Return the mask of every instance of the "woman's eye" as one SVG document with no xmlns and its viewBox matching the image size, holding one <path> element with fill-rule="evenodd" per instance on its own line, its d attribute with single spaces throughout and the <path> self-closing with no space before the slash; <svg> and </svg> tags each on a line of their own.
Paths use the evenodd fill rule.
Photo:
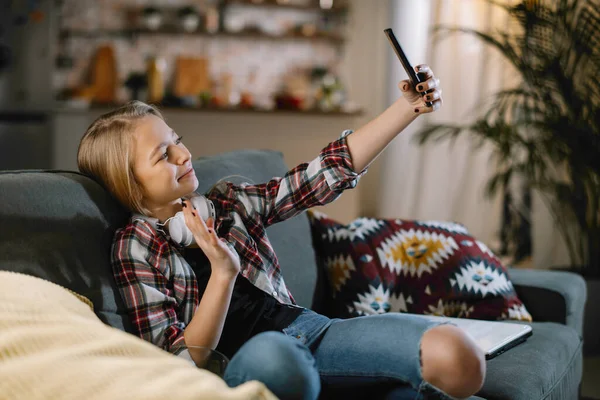
<svg viewBox="0 0 600 400">
<path fill-rule="evenodd" d="M 161 155 L 160 160 L 167 159 L 168 159 L 168 149 L 166 152 Z M 178 145 L 182 143 L 182 138 L 181 136 L 177 138 L 175 142 L 175 145 Z"/>
</svg>

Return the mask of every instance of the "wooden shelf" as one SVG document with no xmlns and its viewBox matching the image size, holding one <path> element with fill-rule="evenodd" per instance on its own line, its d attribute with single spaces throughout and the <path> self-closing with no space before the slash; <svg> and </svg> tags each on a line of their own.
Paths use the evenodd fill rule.
<svg viewBox="0 0 600 400">
<path fill-rule="evenodd" d="M 343 43 L 345 39 L 340 35 L 328 33 L 318 33 L 313 36 L 305 36 L 293 33 L 289 33 L 278 36 L 265 34 L 259 31 L 223 32 L 211 33 L 201 30 L 193 32 L 188 32 L 174 28 L 165 27 L 154 31 L 145 29 L 115 30 L 96 30 L 92 31 L 80 30 L 62 30 L 60 34 L 61 38 L 74 37 L 94 38 L 111 37 L 111 38 L 118 37 L 133 39 L 138 35 L 174 35 L 197 36 L 219 38 L 232 38 L 253 40 L 256 39 L 262 39 L 276 41 L 292 41 L 296 40 L 307 41 L 327 41 L 336 44 Z"/>
<path fill-rule="evenodd" d="M 260 114 L 283 115 L 289 114 L 298 115 L 327 116 L 358 116 L 362 115 L 362 110 L 352 111 L 354 112 L 334 111 L 324 111 L 316 109 L 304 110 L 282 109 L 275 109 L 271 110 L 257 109 L 231 108 L 212 108 L 208 107 L 206 108 L 184 107 L 171 107 L 167 106 L 163 107 L 159 106 L 159 110 L 174 111 L 207 112 L 227 113 L 250 114 Z"/>
<path fill-rule="evenodd" d="M 124 38 L 133 39 L 139 35 L 173 35 L 196 36 L 219 38 L 230 38 L 255 40 L 257 39 L 279 41 L 293 41 L 297 40 L 312 41 L 326 41 L 336 44 L 342 44 L 345 40 L 344 35 L 325 31 L 317 32 L 309 37 L 297 32 L 289 32 L 279 35 L 275 35 L 263 32 L 257 27 L 250 27 L 240 32 L 231 32 L 223 30 L 214 33 L 208 32 L 202 28 L 192 32 L 184 31 L 172 18 L 157 30 L 151 30 L 140 26 L 136 20 L 144 7 L 138 7 L 125 10 L 129 15 L 129 21 L 136 27 L 117 30 L 108 30 L 64 29 L 59 33 L 62 39 L 70 37 L 95 38 Z M 336 6 L 331 9 L 320 9 L 318 0 L 313 0 L 306 5 L 279 3 L 275 0 L 264 0 L 258 4 L 251 0 L 221 0 L 222 12 L 227 13 L 227 8 L 231 6 L 241 6 L 267 8 L 287 9 L 323 12 L 329 14 L 341 14 L 349 10 L 348 5 Z M 177 7 L 159 8 L 170 15 L 177 13 Z"/>
<path fill-rule="evenodd" d="M 319 116 L 360 116 L 364 113 L 361 109 L 350 112 L 338 111 L 324 111 L 316 109 L 304 110 L 282 109 L 264 110 L 266 109 L 230 108 L 202 107 L 190 107 L 164 106 L 157 104 L 155 105 L 162 111 L 178 111 L 187 112 L 210 113 L 225 113 L 246 114 L 279 115 L 296 115 Z M 60 110 L 63 111 L 84 112 L 90 110 L 110 110 L 118 107 L 122 104 L 98 104 L 94 103 L 88 108 L 77 108 L 61 107 Z"/>
<path fill-rule="evenodd" d="M 251 0 L 224 0 L 223 3 L 225 6 L 238 5 L 257 7 L 264 7 L 284 9 L 289 9 L 324 12 L 329 13 L 340 13 L 348 11 L 348 5 L 340 6 L 335 6 L 335 0 L 334 1 L 334 6 L 330 9 L 324 9 L 320 7 L 317 0 L 313 0 L 307 5 L 290 4 L 284 3 L 279 3 L 275 0 L 263 0 L 262 2 L 258 3 Z"/>
</svg>

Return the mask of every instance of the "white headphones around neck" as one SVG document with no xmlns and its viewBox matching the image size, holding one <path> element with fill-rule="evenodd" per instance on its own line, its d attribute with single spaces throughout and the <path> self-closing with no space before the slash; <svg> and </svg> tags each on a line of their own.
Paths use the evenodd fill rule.
<svg viewBox="0 0 600 400">
<path fill-rule="evenodd" d="M 192 232 L 190 231 L 185 222 L 183 211 L 179 211 L 172 217 L 168 219 L 163 223 L 157 222 L 157 229 L 166 234 L 175 242 L 182 246 L 188 247 L 195 242 Z M 199 214 L 202 219 L 206 222 L 208 218 L 212 218 L 214 222 L 216 215 L 214 204 L 204 196 L 198 195 L 192 195 L 188 199 Z M 164 230 L 166 226 L 167 231 Z"/>
</svg>

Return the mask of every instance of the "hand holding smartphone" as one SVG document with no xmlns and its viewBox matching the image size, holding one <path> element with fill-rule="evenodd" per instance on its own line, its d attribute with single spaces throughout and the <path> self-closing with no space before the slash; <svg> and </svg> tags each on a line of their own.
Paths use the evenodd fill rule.
<svg viewBox="0 0 600 400">
<path fill-rule="evenodd" d="M 395 36 L 392 29 L 389 28 L 384 30 L 384 34 L 385 33 L 389 41 L 400 61 L 407 74 L 414 89 L 417 90 L 416 86 L 424 81 L 425 81 L 424 74 L 417 74 L 405 54 Z M 425 104 L 429 107 L 433 107 L 433 102 L 426 102 Z M 428 92 L 419 92 L 424 95 Z"/>
</svg>

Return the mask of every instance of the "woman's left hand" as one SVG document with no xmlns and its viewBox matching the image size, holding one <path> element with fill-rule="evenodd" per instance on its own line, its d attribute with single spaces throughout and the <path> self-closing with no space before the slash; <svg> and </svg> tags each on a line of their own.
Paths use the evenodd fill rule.
<svg viewBox="0 0 600 400">
<path fill-rule="evenodd" d="M 406 99 L 411 105 L 415 114 L 423 114 L 433 112 L 440 108 L 442 104 L 442 91 L 439 86 L 440 82 L 434 75 L 428 65 L 422 64 L 415 67 L 415 71 L 420 75 L 425 77 L 425 81 L 418 84 L 416 90 L 412 86 L 408 80 L 401 81 L 398 86 Z M 431 107 L 427 106 L 425 102 L 430 102 L 434 104 Z M 423 95 L 419 92 L 429 92 Z"/>
</svg>

